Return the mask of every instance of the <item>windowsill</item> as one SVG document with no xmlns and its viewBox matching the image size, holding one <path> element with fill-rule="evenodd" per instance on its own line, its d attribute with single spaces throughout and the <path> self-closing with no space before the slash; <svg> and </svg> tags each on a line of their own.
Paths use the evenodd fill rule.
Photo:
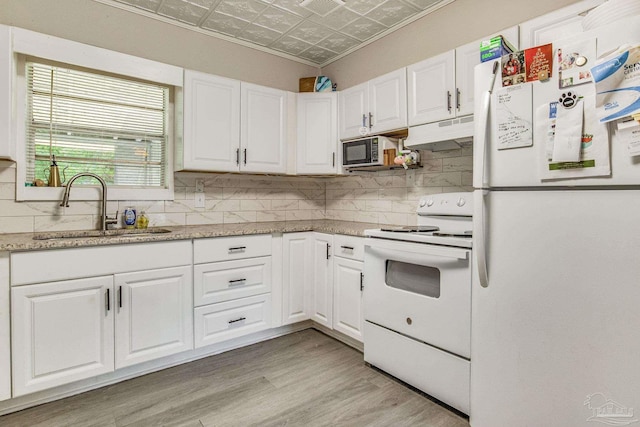
<svg viewBox="0 0 640 427">
<path fill-rule="evenodd" d="M 174 200 L 174 193 L 173 189 L 148 189 L 136 188 L 130 189 L 111 187 L 107 187 L 107 199 L 110 201 L 127 200 Z M 61 201 L 66 187 L 16 187 L 16 201 Z M 70 192 L 70 200 L 85 201 L 101 200 L 102 194 L 102 188 L 99 186 L 79 186 L 74 185 Z"/>
</svg>

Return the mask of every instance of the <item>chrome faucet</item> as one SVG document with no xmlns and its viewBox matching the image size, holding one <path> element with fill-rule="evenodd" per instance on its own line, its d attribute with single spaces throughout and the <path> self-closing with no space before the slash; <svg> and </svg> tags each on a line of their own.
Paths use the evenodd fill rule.
<svg viewBox="0 0 640 427">
<path fill-rule="evenodd" d="M 66 186 L 63 198 L 60 207 L 69 207 L 69 199 L 71 187 L 74 181 L 78 178 L 84 176 L 92 177 L 99 181 L 102 187 L 102 202 L 101 225 L 101 230 L 106 232 L 108 224 L 117 224 L 118 211 L 114 218 L 109 218 L 106 213 L 107 207 L 107 186 L 103 178 L 93 173 L 87 172 L 81 172 L 70 178 Z"/>
</svg>

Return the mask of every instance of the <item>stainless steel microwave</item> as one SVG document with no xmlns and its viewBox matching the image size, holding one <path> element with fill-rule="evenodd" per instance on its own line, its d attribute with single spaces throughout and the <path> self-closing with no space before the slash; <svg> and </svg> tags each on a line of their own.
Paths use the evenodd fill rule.
<svg viewBox="0 0 640 427">
<path fill-rule="evenodd" d="M 345 168 L 353 167 L 383 165 L 383 150 L 391 148 L 396 148 L 396 145 L 392 139 L 382 136 L 375 136 L 349 141 L 343 142 L 343 148 L 342 163 Z"/>
</svg>

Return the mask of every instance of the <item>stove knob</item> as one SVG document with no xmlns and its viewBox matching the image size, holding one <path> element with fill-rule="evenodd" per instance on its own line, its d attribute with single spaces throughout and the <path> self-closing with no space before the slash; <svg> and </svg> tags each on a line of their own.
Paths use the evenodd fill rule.
<svg viewBox="0 0 640 427">
<path fill-rule="evenodd" d="M 457 205 L 458 207 L 462 207 L 464 206 L 466 202 L 464 198 L 459 198 L 458 202 L 457 200 Z"/>
<path fill-rule="evenodd" d="M 429 199 L 426 204 L 427 204 L 427 207 L 429 207 L 433 206 L 434 202 L 433 199 Z"/>
<path fill-rule="evenodd" d="M 419 205 L 420 207 L 424 207 L 427 203 L 426 200 L 422 199 L 421 198 Z"/>
</svg>

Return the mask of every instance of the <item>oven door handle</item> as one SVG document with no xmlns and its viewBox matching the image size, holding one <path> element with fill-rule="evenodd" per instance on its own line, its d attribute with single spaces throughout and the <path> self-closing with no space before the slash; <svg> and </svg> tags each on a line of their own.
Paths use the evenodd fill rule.
<svg viewBox="0 0 640 427">
<path fill-rule="evenodd" d="M 469 249 L 445 247 L 418 243 L 400 242 L 373 238 L 364 245 L 374 251 L 390 251 L 395 252 L 394 260 L 400 257 L 399 253 L 404 252 L 414 253 L 420 256 L 432 256 L 440 258 L 456 259 L 461 260 L 468 260 L 470 251 Z"/>
</svg>

